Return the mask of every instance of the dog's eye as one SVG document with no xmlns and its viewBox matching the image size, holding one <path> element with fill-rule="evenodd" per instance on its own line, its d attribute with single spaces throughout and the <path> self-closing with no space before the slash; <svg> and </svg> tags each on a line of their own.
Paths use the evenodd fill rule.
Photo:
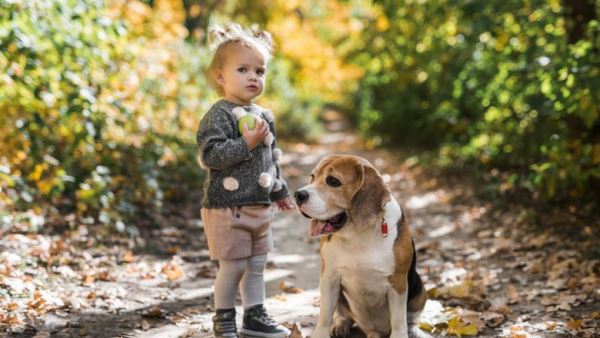
<svg viewBox="0 0 600 338">
<path fill-rule="evenodd" d="M 326 184 L 332 187 L 338 187 L 342 185 L 340 181 L 334 177 L 332 176 L 328 176 L 326 179 Z"/>
</svg>

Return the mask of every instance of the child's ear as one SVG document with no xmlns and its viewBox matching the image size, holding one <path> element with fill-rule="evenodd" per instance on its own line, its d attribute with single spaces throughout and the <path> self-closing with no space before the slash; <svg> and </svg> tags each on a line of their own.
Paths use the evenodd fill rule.
<svg viewBox="0 0 600 338">
<path fill-rule="evenodd" d="M 222 85 L 224 84 L 224 77 L 222 71 L 220 69 L 216 69 L 214 73 L 215 79 L 217 83 L 217 84 Z"/>
</svg>

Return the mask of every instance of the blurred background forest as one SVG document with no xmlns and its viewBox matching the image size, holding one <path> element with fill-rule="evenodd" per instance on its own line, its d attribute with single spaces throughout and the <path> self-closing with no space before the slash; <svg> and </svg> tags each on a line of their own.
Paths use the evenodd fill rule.
<svg viewBox="0 0 600 338">
<path fill-rule="evenodd" d="M 277 53 L 270 66 L 267 90 L 259 102 L 276 112 L 280 138 L 310 142 L 317 138 L 324 108 L 332 107 L 347 115 L 371 145 L 411 148 L 416 160 L 429 166 L 465 173 L 482 181 L 489 197 L 517 199 L 522 203 L 551 207 L 568 206 L 574 212 L 592 215 L 597 213 L 600 184 L 600 4 L 597 0 L 550 0 L 460 1 L 438 0 L 371 1 L 264 0 L 248 1 L 192 0 L 110 0 L 88 1 L 66 0 L 0 0 L 0 235 L 10 231 L 37 231 L 46 224 L 105 224 L 110 231 L 116 230 L 135 236 L 139 230 L 136 220 L 161 213 L 167 203 L 176 203 L 199 190 L 203 175 L 197 164 L 195 134 L 201 116 L 217 98 L 202 75 L 210 57 L 205 35 L 211 25 L 235 22 L 245 25 L 256 23 L 274 35 Z"/>
</svg>

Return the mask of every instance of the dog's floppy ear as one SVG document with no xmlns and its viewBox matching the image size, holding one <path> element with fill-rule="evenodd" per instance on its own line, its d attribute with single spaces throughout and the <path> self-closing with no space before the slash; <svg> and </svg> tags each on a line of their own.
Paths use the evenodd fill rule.
<svg viewBox="0 0 600 338">
<path fill-rule="evenodd" d="M 384 205 L 390 200 L 390 193 L 382 178 L 372 166 L 361 164 L 357 164 L 358 178 L 358 188 L 352 198 L 349 212 L 351 220 L 356 224 L 363 225 L 373 224 L 384 209 Z"/>
</svg>

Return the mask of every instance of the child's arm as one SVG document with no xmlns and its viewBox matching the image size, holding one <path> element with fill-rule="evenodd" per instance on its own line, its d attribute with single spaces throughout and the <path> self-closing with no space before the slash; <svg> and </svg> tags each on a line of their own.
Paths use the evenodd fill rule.
<svg viewBox="0 0 600 338">
<path fill-rule="evenodd" d="M 197 136 L 197 141 L 200 148 L 202 161 L 205 166 L 218 170 L 227 168 L 237 164 L 243 161 L 249 160 L 252 156 L 245 139 L 237 136 L 237 128 L 236 123 L 232 123 L 226 111 L 215 110 L 206 114 L 201 123 Z"/>
<path fill-rule="evenodd" d="M 282 186 L 280 190 L 272 191 L 270 197 L 272 201 L 276 202 L 277 206 L 280 207 L 279 203 L 280 204 L 290 204 L 284 201 L 287 197 L 289 200 L 289 194 L 285 180 L 281 176 L 281 169 L 278 160 L 274 161 L 274 164 L 276 168 L 276 179 L 280 181 Z M 273 152 L 276 148 L 275 125 L 274 120 L 269 123 L 269 128 L 273 134 L 274 138 L 273 143 L 272 141 L 271 148 Z"/>
</svg>

